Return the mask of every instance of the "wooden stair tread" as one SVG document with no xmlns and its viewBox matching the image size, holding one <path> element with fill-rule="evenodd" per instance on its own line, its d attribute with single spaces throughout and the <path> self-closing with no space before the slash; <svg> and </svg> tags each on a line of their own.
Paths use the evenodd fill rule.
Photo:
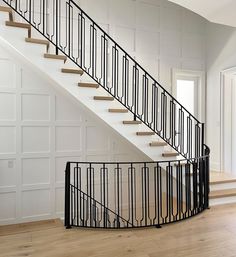
<svg viewBox="0 0 236 257">
<path fill-rule="evenodd" d="M 7 26 L 21 28 L 28 29 L 28 38 L 31 38 L 31 25 L 26 23 L 16 22 L 15 22 L 11 20 L 10 21 L 6 21 L 5 24 Z"/>
<path fill-rule="evenodd" d="M 148 144 L 152 147 L 157 147 L 169 145 L 165 142 L 163 142 L 155 141 Z"/>
<path fill-rule="evenodd" d="M 136 132 L 136 135 L 141 136 L 150 136 L 155 135 L 155 132 L 153 132 L 149 131 L 151 132 L 147 131 L 145 132 Z"/>
<path fill-rule="evenodd" d="M 0 11 L 5 12 L 10 12 L 13 10 L 9 7 L 3 6 L 0 6 Z"/>
<path fill-rule="evenodd" d="M 130 125 L 135 125 L 142 124 L 142 122 L 140 121 L 135 120 L 131 120 L 129 121 L 123 121 L 123 124 Z"/>
<path fill-rule="evenodd" d="M 54 59 L 59 60 L 63 60 L 65 62 L 67 59 L 67 57 L 63 55 L 50 54 L 46 53 L 45 55 L 44 53 L 44 58 Z"/>
<path fill-rule="evenodd" d="M 49 44 L 50 45 L 49 41 L 41 39 L 31 38 L 25 38 L 25 41 L 29 43 L 38 44 L 46 45 L 48 51 L 49 48 Z"/>
<path fill-rule="evenodd" d="M 9 14 L 9 20 L 12 21 L 13 21 L 13 10 L 9 7 L 4 6 L 0 6 L 0 11 L 3 12 L 8 12 Z"/>
<path fill-rule="evenodd" d="M 70 68 L 62 68 L 61 71 L 62 73 L 66 73 L 75 74 L 83 75 L 84 71 L 83 73 L 83 70 Z"/>
<path fill-rule="evenodd" d="M 232 189 L 228 189 L 220 190 L 211 191 L 209 197 L 211 199 L 213 199 L 225 197 L 229 197 L 236 196 L 236 188 Z"/>
<path fill-rule="evenodd" d="M 112 101 L 114 100 L 114 97 L 108 96 L 94 96 L 94 100 L 99 100 Z"/>
<path fill-rule="evenodd" d="M 223 184 L 227 183 L 225 184 L 230 183 L 235 183 L 236 181 L 235 177 L 234 179 L 230 179 L 215 181 L 210 181 L 211 186 L 212 185 Z"/>
<path fill-rule="evenodd" d="M 79 83 L 78 86 L 80 87 L 93 88 L 97 88 L 95 89 L 99 88 L 99 85 L 98 84 L 90 83 Z"/>
<path fill-rule="evenodd" d="M 11 21 L 7 21 L 5 22 L 6 26 L 9 26 L 22 28 L 31 29 L 31 25 L 26 23 L 17 22 Z"/>
<path fill-rule="evenodd" d="M 29 38 L 25 38 L 25 41 L 31 43 L 35 43 L 49 45 L 49 41 L 43 39 Z"/>
<path fill-rule="evenodd" d="M 112 108 L 107 110 L 110 112 L 113 113 L 128 113 L 128 109 L 118 108 Z"/>
<path fill-rule="evenodd" d="M 163 154 L 162 152 L 162 157 L 174 157 L 179 156 L 179 154 L 175 152 L 164 152 Z"/>
</svg>

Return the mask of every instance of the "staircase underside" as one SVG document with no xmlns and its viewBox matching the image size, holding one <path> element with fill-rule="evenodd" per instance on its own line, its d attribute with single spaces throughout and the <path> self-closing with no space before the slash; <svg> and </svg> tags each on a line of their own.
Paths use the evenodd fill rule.
<svg viewBox="0 0 236 257">
<path fill-rule="evenodd" d="M 174 152 L 162 141 L 158 135 L 151 131 L 148 127 L 138 120 L 136 121 L 133 120 L 133 115 L 103 89 L 95 83 L 71 61 L 64 54 L 56 55 L 49 52 L 55 51 L 53 46 L 49 47 L 49 42 L 41 37 L 37 32 L 31 30 L 30 25 L 18 22 L 9 22 L 5 23 L 5 19 L 2 19 L 0 26 L 0 45 L 16 58 L 22 60 L 32 69 L 41 75 L 48 82 L 74 98 L 80 103 L 103 121 L 121 136 L 142 152 L 144 157 L 141 161 L 146 160 L 170 160 L 175 159 L 178 154 Z M 29 38 L 33 32 L 34 38 Z"/>
</svg>

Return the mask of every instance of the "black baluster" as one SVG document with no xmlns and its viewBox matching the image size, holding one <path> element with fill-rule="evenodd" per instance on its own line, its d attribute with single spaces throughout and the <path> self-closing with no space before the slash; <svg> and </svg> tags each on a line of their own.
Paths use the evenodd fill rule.
<svg viewBox="0 0 236 257">
<path fill-rule="evenodd" d="M 65 173 L 65 218 L 64 220 L 66 228 L 71 228 L 70 219 L 70 203 L 71 199 L 70 192 L 70 163 L 67 163 Z"/>
</svg>

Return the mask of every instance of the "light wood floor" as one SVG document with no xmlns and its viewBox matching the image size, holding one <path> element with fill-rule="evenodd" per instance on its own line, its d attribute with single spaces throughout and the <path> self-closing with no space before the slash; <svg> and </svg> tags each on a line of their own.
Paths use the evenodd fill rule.
<svg viewBox="0 0 236 257">
<path fill-rule="evenodd" d="M 77 229 L 65 230 L 60 220 L 35 223 L 24 225 L 17 225 L 0 227 L 0 257 L 19 257 L 23 256 L 42 257 L 185 257 L 236 257 L 236 205 L 224 205 L 215 207 L 189 220 L 164 226 L 160 229 L 155 228 L 117 231 L 85 229 Z"/>
</svg>

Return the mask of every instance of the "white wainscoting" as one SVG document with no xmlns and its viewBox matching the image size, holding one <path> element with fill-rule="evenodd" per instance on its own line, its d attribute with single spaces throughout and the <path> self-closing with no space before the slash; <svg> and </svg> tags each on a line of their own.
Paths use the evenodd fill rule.
<svg viewBox="0 0 236 257">
<path fill-rule="evenodd" d="M 29 70 L 22 64 L 16 62 L 0 49 L 0 65 L 1 69 L 0 84 L 0 224 L 8 224 L 53 218 L 63 216 L 64 202 L 64 169 L 67 161 L 137 161 L 146 159 L 135 148 L 118 136 L 94 116 L 86 111 L 73 99 L 58 92 L 35 73 Z"/>
<path fill-rule="evenodd" d="M 13 60 L 0 48 L 0 188 L 0 224 L 9 224 L 63 216 L 64 178 L 65 161 L 84 161 L 143 160 L 143 156 L 134 148 L 115 134 L 111 130 L 67 96 L 56 91 L 36 74 L 26 69 L 23 65 Z M 206 21 L 194 13 L 163 0 L 119 0 L 79 0 L 78 3 L 112 36 L 157 79 L 162 83 L 164 87 L 170 90 L 172 69 L 205 70 L 205 42 L 206 36 L 205 29 Z"/>
<path fill-rule="evenodd" d="M 206 37 L 206 27 L 207 21 L 200 16 L 186 9 L 165 0 L 77 0 L 76 2 L 107 32 L 133 57 L 155 78 L 167 89 L 170 90 L 172 81 L 172 69 L 197 70 L 203 71 L 207 68 L 205 67 Z"/>
</svg>

